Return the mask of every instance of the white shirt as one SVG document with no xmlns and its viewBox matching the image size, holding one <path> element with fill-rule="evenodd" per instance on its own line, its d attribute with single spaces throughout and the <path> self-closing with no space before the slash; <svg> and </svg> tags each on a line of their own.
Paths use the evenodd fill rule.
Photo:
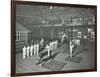
<svg viewBox="0 0 100 77">
<path fill-rule="evenodd" d="M 30 48 L 28 45 L 27 50 L 29 53 Z"/>
<path fill-rule="evenodd" d="M 43 41 L 44 43 L 43 37 L 40 42 L 40 45 L 43 45 Z"/>
<path fill-rule="evenodd" d="M 50 46 L 48 44 L 45 49 L 47 50 L 48 54 L 49 57 L 50 55 Z"/>
<path fill-rule="evenodd" d="M 26 53 L 26 47 L 24 45 L 23 49 L 23 53 Z"/>
</svg>

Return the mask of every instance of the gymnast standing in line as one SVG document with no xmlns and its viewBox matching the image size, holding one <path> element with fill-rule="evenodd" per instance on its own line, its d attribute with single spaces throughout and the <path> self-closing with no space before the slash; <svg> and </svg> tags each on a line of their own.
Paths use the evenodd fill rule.
<svg viewBox="0 0 100 77">
<path fill-rule="evenodd" d="M 33 43 L 31 43 L 30 50 L 30 56 L 33 56 L 34 47 Z"/>
<path fill-rule="evenodd" d="M 23 59 L 25 59 L 27 54 L 27 49 L 26 44 L 23 48 Z"/>
<path fill-rule="evenodd" d="M 28 43 L 27 48 L 27 57 L 29 57 L 30 53 L 30 47 Z"/>
<path fill-rule="evenodd" d="M 73 40 L 70 40 L 70 55 L 69 55 L 71 59 L 73 56 L 73 54 L 74 42 Z"/>
</svg>

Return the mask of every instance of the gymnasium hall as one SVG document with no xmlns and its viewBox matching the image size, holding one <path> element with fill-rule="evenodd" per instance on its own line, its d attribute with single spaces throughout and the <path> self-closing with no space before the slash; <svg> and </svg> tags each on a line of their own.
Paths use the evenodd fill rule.
<svg viewBox="0 0 100 77">
<path fill-rule="evenodd" d="M 68 7 L 49 5 L 51 6 L 45 5 L 33 5 L 17 4 L 16 7 L 16 73 L 20 73 L 37 72 L 57 71 L 75 70 L 80 70 L 95 68 L 95 50 L 96 28 L 95 22 L 96 22 L 95 18 L 96 14 L 95 8 L 90 8 Z"/>
</svg>

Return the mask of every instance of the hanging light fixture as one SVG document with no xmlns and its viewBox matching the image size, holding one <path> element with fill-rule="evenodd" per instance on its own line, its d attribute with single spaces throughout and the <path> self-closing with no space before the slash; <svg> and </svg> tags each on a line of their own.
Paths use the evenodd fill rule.
<svg viewBox="0 0 100 77">
<path fill-rule="evenodd" d="M 54 9 L 53 8 L 52 4 L 50 7 L 50 10 Z"/>
<path fill-rule="evenodd" d="M 52 14 L 53 6 L 52 5 L 48 8 L 50 9 L 50 13 Z"/>
</svg>

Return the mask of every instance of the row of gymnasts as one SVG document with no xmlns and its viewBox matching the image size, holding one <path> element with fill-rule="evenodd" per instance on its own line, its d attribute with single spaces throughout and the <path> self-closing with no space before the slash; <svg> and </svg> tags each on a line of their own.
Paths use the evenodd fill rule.
<svg viewBox="0 0 100 77">
<path fill-rule="evenodd" d="M 44 61 L 51 56 L 51 52 L 55 50 L 56 48 L 57 50 L 58 44 L 58 40 L 51 41 L 45 44 L 47 45 L 44 45 L 45 40 L 44 42 L 43 37 L 40 42 L 37 42 L 33 44 L 29 45 L 23 47 L 23 59 L 24 59 L 30 56 L 37 55 L 40 57 L 39 61 L 43 61 L 44 59 Z M 70 51 L 69 57 L 72 58 L 73 56 L 73 50 L 75 47 L 76 46 L 80 46 L 80 39 L 73 39 L 72 41 L 71 39 L 69 43 Z M 44 46 L 43 50 L 40 52 L 41 49 L 39 48 L 42 46 Z"/>
<path fill-rule="evenodd" d="M 41 53 L 48 53 L 46 54 L 49 58 L 51 55 L 51 51 L 52 51 L 58 47 L 58 41 L 57 40 L 55 41 L 50 42 L 45 45 L 44 44 L 45 40 L 44 42 L 43 37 L 40 42 L 35 42 L 37 43 L 31 44 L 26 46 L 26 44 L 23 48 L 23 59 L 24 59 L 30 56 L 37 55 L 42 59 L 44 56 L 45 55 Z M 44 46 L 44 48 L 40 54 L 40 52 L 41 48 L 40 50 L 41 46 Z"/>
<path fill-rule="evenodd" d="M 23 59 L 27 58 L 25 57 L 33 56 L 33 54 L 36 55 L 38 55 L 39 49 L 39 43 L 37 42 L 35 43 L 33 44 L 35 45 L 31 44 L 25 45 L 23 48 Z"/>
</svg>

